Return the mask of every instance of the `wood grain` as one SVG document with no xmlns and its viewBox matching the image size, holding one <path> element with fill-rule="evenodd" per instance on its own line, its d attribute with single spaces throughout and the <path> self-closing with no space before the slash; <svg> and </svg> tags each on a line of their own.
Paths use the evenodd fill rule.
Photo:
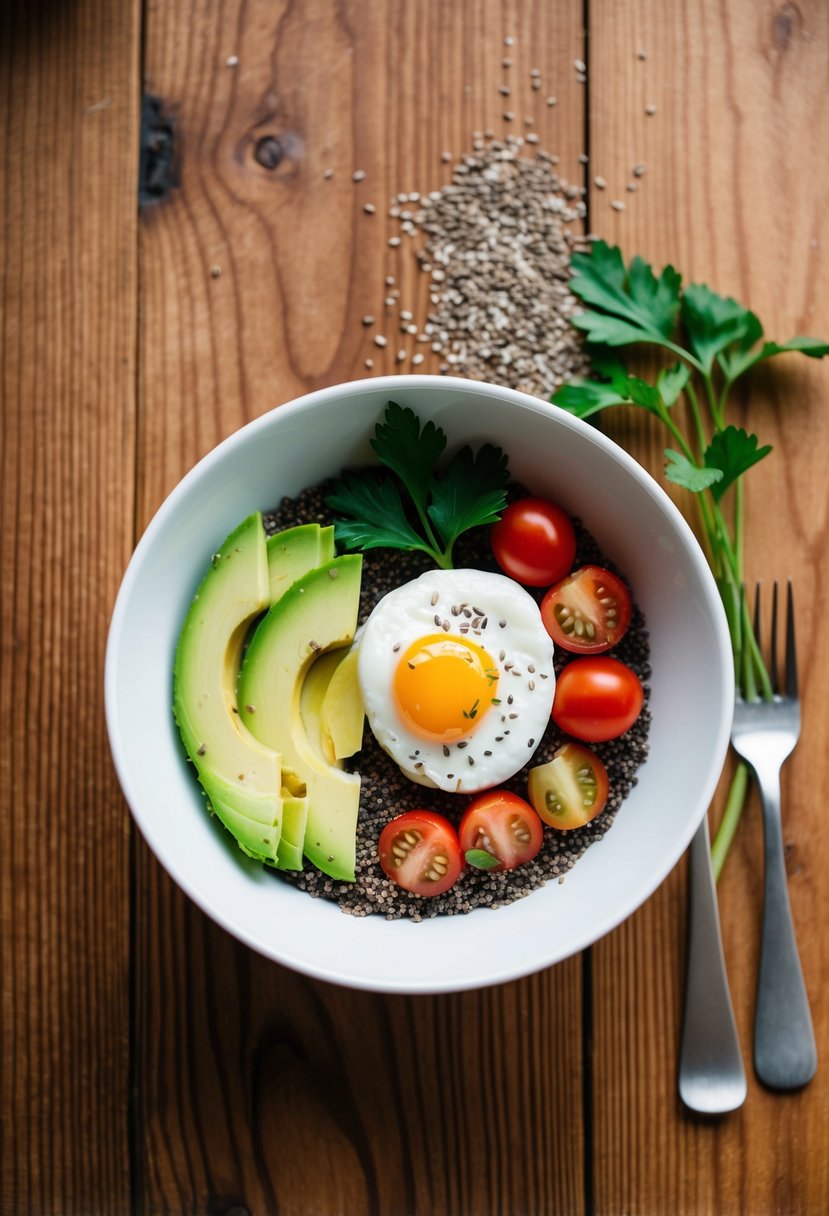
<svg viewBox="0 0 829 1216">
<path fill-rule="evenodd" d="M 537 66 L 568 100 L 568 122 L 549 107 L 541 131 L 575 172 L 583 137 L 583 88 L 575 83 L 571 64 L 583 51 L 581 8 L 469 0 L 457 5 L 308 3 L 149 6 L 145 64 L 148 88 L 175 116 L 182 184 L 141 222 L 141 416 L 138 513 L 143 524 L 189 465 L 247 419 L 307 389 L 365 374 L 364 359 L 377 353 L 359 320 L 367 312 L 385 317 L 386 276 L 393 273 L 403 301 L 419 308 L 424 286 L 412 255 L 389 248 L 388 200 L 399 191 L 436 189 L 452 172 L 441 153 L 463 154 L 477 129 L 503 129 L 503 39 L 508 35 L 523 106 L 533 101 L 529 68 Z M 140 1212 L 232 1212 L 440 1214 L 584 1211 L 581 960 L 500 990 L 443 998 L 396 999 L 349 992 L 307 980 L 257 958 L 195 912 L 139 843 L 136 852 L 135 1062 L 136 1200 Z M 257 144 L 271 136 L 285 153 L 274 170 L 257 160 Z M 375 372 L 398 368 L 394 348 L 375 360 Z"/>
<path fill-rule="evenodd" d="M 109 759 L 102 711 L 103 655 L 108 616 L 132 542 L 135 417 L 137 80 L 138 6 L 85 0 L 73 5 L 4 6 L 0 15 L 0 256 L 3 298 L 0 320 L 2 395 L 2 590 L 0 708 L 2 714 L 0 850 L 0 1112 L 0 1211 L 10 1214 L 127 1211 L 129 1200 L 127 1101 L 129 990 L 128 818 Z"/>
<path fill-rule="evenodd" d="M 823 4 L 712 4 L 663 6 L 640 0 L 612 3 L 591 3 L 590 80 L 591 174 L 606 178 L 608 190 L 591 189 L 591 227 L 660 265 L 671 259 L 687 276 L 751 304 L 772 337 L 828 332 L 829 322 L 825 228 L 829 197 L 824 150 L 829 133 L 827 10 Z M 826 1068 L 802 1095 L 769 1095 L 750 1075 L 748 1104 L 737 1114 L 721 1122 L 694 1119 L 680 1109 L 674 1086 L 684 964 L 684 875 L 680 869 L 636 916 L 594 950 L 595 1015 L 595 1144 L 596 1212 L 824 1212 L 829 1194 Z M 749 476 L 747 566 L 749 580 L 795 577 L 800 658 L 804 681 L 802 741 L 784 772 L 784 820 L 791 898 L 821 1051 L 827 1051 L 829 1020 L 819 997 L 828 976 L 825 938 L 827 841 L 813 777 L 825 769 L 826 705 L 820 691 L 829 656 L 820 622 L 828 604 L 824 561 L 828 506 L 823 458 L 829 444 L 829 420 L 824 407 L 829 381 L 825 365 L 790 356 L 756 377 L 737 402 L 733 419 L 752 428 L 776 451 Z M 733 995 L 749 1074 L 761 911 L 762 836 L 757 805 L 753 799 L 720 886 L 721 914 Z M 657 474 L 661 470 L 664 435 L 621 416 L 610 430 Z M 635 163 L 647 164 L 635 194 L 625 190 Z M 611 210 L 611 197 L 626 201 L 624 213 Z"/>
<path fill-rule="evenodd" d="M 633 918 L 581 958 L 503 988 L 434 998 L 392 998 L 332 988 L 261 960 L 209 921 L 175 888 L 131 829 L 108 754 L 101 697 L 107 619 L 133 542 L 182 473 L 227 434 L 274 405 L 322 384 L 411 367 L 412 342 L 399 334 L 398 309 L 425 312 L 425 286 L 408 245 L 392 250 L 391 196 L 440 187 L 477 130 L 519 130 L 527 115 L 573 181 L 589 148 L 592 230 L 752 304 L 772 337 L 829 332 L 829 276 L 824 236 L 829 206 L 829 15 L 821 0 L 703 0 L 698 6 L 642 0 L 459 0 L 458 4 L 305 0 L 180 0 L 35 2 L 0 8 L 0 380 L 2 384 L 0 676 L 0 1213 L 18 1216 L 124 1213 L 483 1216 L 559 1213 L 822 1216 L 829 1206 L 828 1013 L 819 998 L 827 983 L 827 838 L 821 818 L 829 735 L 826 546 L 829 369 L 801 358 L 780 360 L 753 379 L 733 414 L 776 448 L 749 477 L 748 578 L 796 577 L 805 733 L 784 774 L 785 826 L 792 900 L 822 1060 L 816 1081 L 799 1095 L 770 1095 L 751 1077 L 747 1106 L 725 1121 L 698 1119 L 680 1109 L 675 1082 L 683 981 L 686 876 L 681 866 Z M 752 801 L 720 887 L 725 944 L 746 1062 L 749 1058 L 760 920 L 761 833 Z M 141 86 L 157 97 L 175 132 L 177 186 L 135 217 Z M 656 429 L 620 412 L 608 429 L 658 475 L 664 443 Z M 390 345 L 380 353 L 359 318 L 370 311 L 389 329 Z M 542 108 L 528 81 L 534 67 L 559 104 Z M 635 163 L 647 165 L 634 193 L 626 190 Z M 588 86 L 577 81 L 575 60 L 588 60 Z M 497 91 L 509 72 L 510 107 Z M 401 297 L 387 307 L 388 275 Z"/>
</svg>

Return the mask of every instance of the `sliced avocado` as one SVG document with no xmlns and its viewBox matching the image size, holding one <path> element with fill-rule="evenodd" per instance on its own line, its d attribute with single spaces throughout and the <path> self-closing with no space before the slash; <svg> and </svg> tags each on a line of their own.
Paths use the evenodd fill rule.
<svg viewBox="0 0 829 1216">
<path fill-rule="evenodd" d="M 335 556 L 334 526 L 325 527 L 312 523 L 282 530 L 267 539 L 270 602 L 272 607 L 296 580 Z M 304 784 L 283 769 L 283 810 L 282 833 L 277 852 L 276 867 L 283 870 L 297 871 L 303 869 L 303 847 L 308 808 Z"/>
<path fill-rule="evenodd" d="M 227 803 L 214 799 L 207 780 L 206 789 L 211 807 L 217 817 L 235 838 L 238 845 L 247 855 L 259 861 L 276 864 L 281 843 L 281 833 L 278 827 L 257 822 L 237 812 Z"/>
<path fill-rule="evenodd" d="M 260 513 L 250 515 L 230 534 L 216 554 L 190 606 L 177 645 L 174 673 L 174 713 L 185 746 L 203 784 L 211 783 L 221 791 L 221 806 L 258 823 L 274 827 L 278 837 L 282 814 L 282 776 L 280 755 L 247 730 L 237 711 L 236 684 L 243 641 L 251 620 L 270 604 L 266 541 Z"/>
<path fill-rule="evenodd" d="M 255 790 L 246 790 L 237 783 L 229 782 L 216 775 L 204 772 L 199 775 L 199 779 L 217 814 L 227 809 L 259 826 L 274 826 L 272 815 L 272 799 L 266 799 Z M 280 815 L 277 822 L 281 822 L 281 785 L 278 799 L 280 806 Z"/>
<path fill-rule="evenodd" d="M 285 529 L 267 538 L 267 555 L 269 582 L 269 599 L 271 604 L 275 603 L 294 581 L 309 571 L 332 559 L 335 554 L 333 526 L 322 527 L 314 522 Z"/>
<path fill-rule="evenodd" d="M 329 764 L 336 764 L 336 758 L 329 734 L 322 729 L 322 709 L 327 692 L 334 674 L 349 651 L 344 647 L 321 654 L 310 666 L 302 683 L 300 698 L 301 716 L 310 741 L 320 756 Z M 337 767 L 342 767 L 341 762 Z"/>
<path fill-rule="evenodd" d="M 283 804 L 283 819 L 282 832 L 277 853 L 277 869 L 289 871 L 299 871 L 303 869 L 303 849 L 308 816 L 308 800 L 304 785 L 294 778 L 291 773 L 283 773 L 286 783 L 282 788 Z"/>
<path fill-rule="evenodd" d="M 352 641 L 357 622 L 362 558 L 358 554 L 336 558 L 297 581 L 269 611 L 256 628 L 246 652 L 239 680 L 239 707 L 244 722 L 264 745 L 280 750 L 286 767 L 307 785 L 308 819 L 303 852 L 315 866 L 332 877 L 353 881 L 360 782 L 358 774 L 348 774 L 328 764 L 314 750 L 302 720 L 300 701 L 302 684 L 306 671 L 321 651 L 346 645 Z M 256 706 L 253 714 L 246 707 Z"/>
<path fill-rule="evenodd" d="M 342 760 L 353 755 L 361 748 L 365 713 L 357 672 L 358 649 L 353 646 L 345 655 L 334 670 L 322 701 L 320 712 L 320 730 L 323 747 L 333 760 Z"/>
</svg>

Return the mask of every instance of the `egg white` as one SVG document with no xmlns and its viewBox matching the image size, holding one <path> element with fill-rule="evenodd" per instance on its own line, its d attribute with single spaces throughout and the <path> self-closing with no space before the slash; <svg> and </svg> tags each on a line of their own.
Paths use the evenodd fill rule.
<svg viewBox="0 0 829 1216">
<path fill-rule="evenodd" d="M 449 792 L 472 793 L 501 784 L 530 760 L 548 724 L 554 696 L 553 644 L 542 623 L 538 605 L 524 589 L 504 575 L 469 569 L 429 572 L 387 594 L 373 609 L 359 639 L 358 677 L 369 727 L 378 741 L 406 775 L 415 782 Z M 409 646 L 420 638 L 438 633 L 461 637 L 486 649 L 498 671 L 497 700 L 465 736 L 446 744 L 423 739 L 408 729 L 397 708 L 393 686 L 396 666 Z"/>
</svg>

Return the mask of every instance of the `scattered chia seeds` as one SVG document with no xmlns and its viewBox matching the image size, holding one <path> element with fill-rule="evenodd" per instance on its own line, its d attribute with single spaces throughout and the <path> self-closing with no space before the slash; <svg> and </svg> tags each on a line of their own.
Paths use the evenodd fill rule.
<svg viewBox="0 0 829 1216">
<path fill-rule="evenodd" d="M 427 806 L 457 823 L 469 798 L 427 789 L 408 780 L 365 728 L 362 748 L 350 766 L 360 774 L 362 783 L 357 838 L 356 880 L 353 884 L 331 879 L 306 862 L 306 869 L 298 873 L 274 873 L 277 881 L 286 881 L 311 895 L 335 901 L 345 913 L 356 916 L 379 914 L 389 919 L 407 918 L 417 921 L 436 916 L 462 914 L 480 906 L 499 908 L 564 875 L 590 846 L 601 840 L 636 781 L 638 768 L 647 756 L 650 719 L 647 682 L 650 674 L 648 638 L 642 613 L 635 605 L 630 629 L 612 652 L 633 669 L 645 685 L 646 702 L 640 718 L 622 738 L 593 746 L 608 769 L 611 791 L 606 810 L 586 827 L 563 833 L 545 827 L 543 848 L 534 860 L 511 872 L 499 873 L 469 869 L 445 895 L 421 898 L 398 887 L 380 868 L 377 853 L 378 836 L 387 822 L 404 811 Z M 423 553 L 384 550 L 364 552 L 359 618 L 363 622 L 382 595 L 433 567 Z M 263 519 L 268 534 L 304 522 L 330 523 L 330 512 L 323 501 L 331 486 L 327 483 L 286 499 Z M 495 570 L 486 528 L 478 528 L 458 538 L 456 553 L 457 566 Z M 523 797 L 527 795 L 527 768 L 548 761 L 566 738 L 551 721 L 528 765 L 503 785 Z M 599 564 L 619 574 L 576 518 L 577 551 L 575 565 Z M 558 674 L 570 656 L 557 649 L 554 666 Z M 513 487 L 512 496 L 521 496 L 521 488 Z"/>
</svg>

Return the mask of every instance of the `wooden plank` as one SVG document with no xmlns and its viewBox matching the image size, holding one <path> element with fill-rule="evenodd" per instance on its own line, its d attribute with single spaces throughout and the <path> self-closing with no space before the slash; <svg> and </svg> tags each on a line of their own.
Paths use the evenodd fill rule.
<svg viewBox="0 0 829 1216">
<path fill-rule="evenodd" d="M 688 277 L 751 304 L 773 338 L 829 331 L 829 262 L 822 238 L 829 198 L 825 157 L 829 120 L 825 83 L 829 53 L 827 13 L 824 4 L 757 6 L 745 3 L 683 5 L 595 0 L 590 7 L 591 174 L 606 178 L 607 190 L 591 190 L 592 229 L 660 265 L 671 259 Z M 720 1123 L 684 1115 L 675 1091 L 684 961 L 684 873 L 680 868 L 636 916 L 595 950 L 595 1204 L 597 1212 L 822 1212 L 829 1192 L 826 1064 L 802 1094 L 782 1097 L 765 1092 L 751 1074 L 752 1023 L 761 911 L 761 831 L 757 806 L 752 802 L 720 886 L 721 910 L 733 994 L 750 1081 L 748 1102 L 741 1111 Z M 802 741 L 784 774 L 785 824 L 791 896 L 819 1042 L 826 1042 L 828 1011 L 817 999 L 828 975 L 825 938 L 827 841 L 820 802 L 812 796 L 829 778 L 825 746 L 828 712 L 815 674 L 826 669 L 825 643 L 819 626 L 828 605 L 822 562 L 826 524 L 824 459 L 829 437 L 827 366 L 790 356 L 756 378 L 737 403 L 733 420 L 753 428 L 776 451 L 749 476 L 747 519 L 748 579 L 795 577 L 798 602 L 800 655 L 805 678 Z M 656 473 L 661 470 L 664 434 L 632 417 L 619 417 L 609 429 Z M 625 191 L 634 163 L 647 164 L 635 194 Z M 612 198 L 626 202 L 624 213 L 611 209 Z"/>
<path fill-rule="evenodd" d="M 129 820 L 110 762 L 102 712 L 103 656 L 108 617 L 133 538 L 135 399 L 138 5 L 84 0 L 78 4 L 3 6 L 0 12 L 0 279 L 0 369 L 3 415 L 0 548 L 2 579 L 0 698 L 3 746 L 0 750 L 0 918 L 3 936 L 0 969 L 0 1157 L 0 1210 L 17 1214 L 124 1212 L 129 1208 L 127 1105 L 129 989 Z"/>
<path fill-rule="evenodd" d="M 549 106 L 538 123 L 544 141 L 574 172 L 581 149 L 583 90 L 573 78 L 572 61 L 583 53 L 581 6 L 465 0 L 457 5 L 384 3 L 208 4 L 194 2 L 148 9 L 146 85 L 175 115 L 182 185 L 143 217 L 141 243 L 141 445 L 139 455 L 139 518 L 143 524 L 191 463 L 244 421 L 307 389 L 360 375 L 373 348 L 359 320 L 364 313 L 384 314 L 385 275 L 393 273 L 407 299 L 420 290 L 414 263 L 390 251 L 387 200 L 398 191 L 430 190 L 449 179 L 443 149 L 458 156 L 471 147 L 472 130 L 504 127 L 501 61 L 508 35 L 525 105 L 533 99 L 529 71 L 536 66 L 568 101 L 569 122 Z M 136 1198 L 139 1212 L 300 1211 L 305 1214 L 542 1212 L 583 1211 L 581 961 L 574 960 L 541 976 L 481 994 L 409 1000 L 348 992 L 300 978 L 251 954 L 202 917 L 168 881 L 141 843 L 136 856 Z M 285 154 L 273 170 L 256 161 L 257 142 L 276 136 Z M 392 356 L 375 371 L 398 366 Z"/>
</svg>

